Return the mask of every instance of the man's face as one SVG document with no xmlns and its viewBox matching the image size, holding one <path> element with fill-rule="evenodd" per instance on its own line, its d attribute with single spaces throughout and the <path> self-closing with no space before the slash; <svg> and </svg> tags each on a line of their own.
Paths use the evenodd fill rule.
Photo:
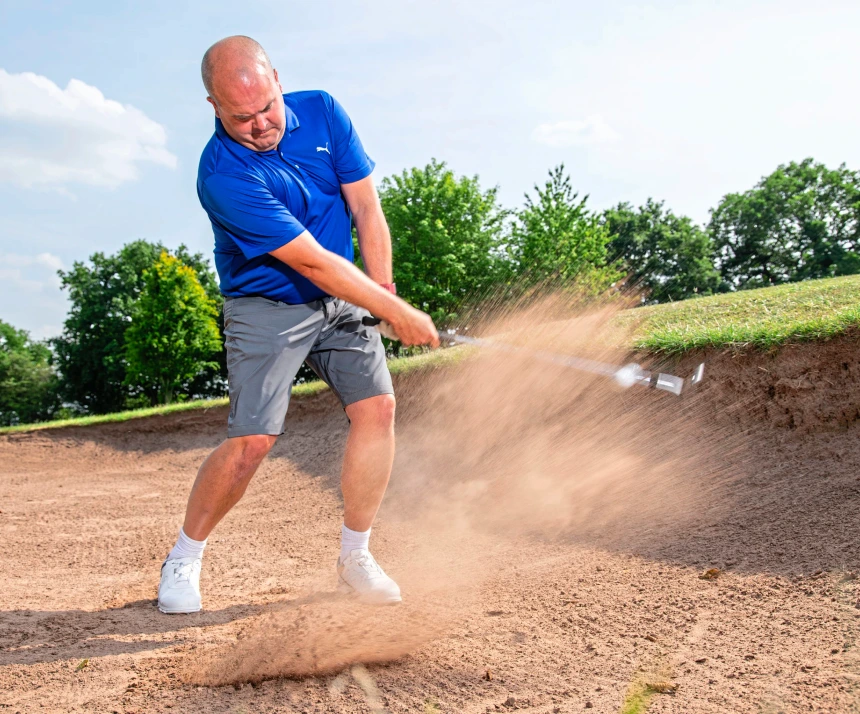
<svg viewBox="0 0 860 714">
<path fill-rule="evenodd" d="M 217 86 L 217 97 L 209 97 L 208 101 L 213 105 L 217 117 L 221 120 L 228 135 L 238 143 L 255 151 L 266 151 L 276 148 L 284 133 L 286 125 L 285 112 L 281 87 L 275 70 L 270 73 L 261 71 L 230 82 L 224 81 Z"/>
</svg>

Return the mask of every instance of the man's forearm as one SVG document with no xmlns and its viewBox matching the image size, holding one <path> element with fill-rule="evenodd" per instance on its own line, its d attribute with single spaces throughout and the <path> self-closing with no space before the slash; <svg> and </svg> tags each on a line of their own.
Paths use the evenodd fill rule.
<svg viewBox="0 0 860 714">
<path fill-rule="evenodd" d="M 386 290 L 380 287 L 379 283 L 364 273 L 347 260 L 332 253 L 326 264 L 306 271 L 303 275 L 326 292 L 368 310 L 373 314 L 384 318 L 390 321 L 394 319 L 393 313 L 398 307 L 398 299 Z"/>
<path fill-rule="evenodd" d="M 364 273 L 347 260 L 321 247 L 307 232 L 270 254 L 286 263 L 327 293 L 369 310 L 370 312 L 391 322 L 395 320 L 397 311 L 401 308 L 402 302 L 380 286 L 376 280 Z"/>
<path fill-rule="evenodd" d="M 376 283 L 385 284 L 393 282 L 391 237 L 381 206 L 377 205 L 354 215 L 360 252 L 365 271 L 370 278 Z"/>
<path fill-rule="evenodd" d="M 390 323 L 401 342 L 405 345 L 429 344 L 434 347 L 439 347 L 439 335 L 430 317 L 389 292 L 347 260 L 324 248 L 306 231 L 291 241 L 270 253 L 274 257 L 281 260 L 329 294 L 364 308 Z"/>
</svg>

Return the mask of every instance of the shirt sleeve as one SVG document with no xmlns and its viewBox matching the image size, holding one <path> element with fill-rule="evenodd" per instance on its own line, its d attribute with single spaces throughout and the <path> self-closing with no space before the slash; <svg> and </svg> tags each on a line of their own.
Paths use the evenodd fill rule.
<svg viewBox="0 0 860 714">
<path fill-rule="evenodd" d="M 343 184 L 356 182 L 370 175 L 375 167 L 375 163 L 366 153 L 356 130 L 350 118 L 339 102 L 330 95 L 323 94 L 329 109 L 333 140 L 333 156 L 336 173 L 339 183 Z"/>
<path fill-rule="evenodd" d="M 252 176 L 219 173 L 210 175 L 202 185 L 201 198 L 204 207 L 212 220 L 220 224 L 232 237 L 246 258 L 251 259 L 272 251 L 288 243 L 305 231 L 305 227 L 294 217 L 283 203 L 276 198 L 262 181 Z"/>
</svg>

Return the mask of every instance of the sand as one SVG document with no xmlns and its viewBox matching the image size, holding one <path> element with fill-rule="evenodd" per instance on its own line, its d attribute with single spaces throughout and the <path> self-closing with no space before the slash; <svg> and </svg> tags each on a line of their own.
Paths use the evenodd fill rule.
<svg viewBox="0 0 860 714">
<path fill-rule="evenodd" d="M 709 363 L 708 383 L 699 393 L 682 400 L 636 388 L 622 392 L 607 382 L 550 366 L 526 366 L 508 355 L 488 355 L 455 368 L 410 375 L 398 381 L 398 452 L 393 481 L 371 540 L 375 555 L 405 591 L 403 606 L 371 609 L 334 595 L 341 507 L 337 474 L 348 422 L 330 394 L 294 403 L 284 434 L 243 498 L 210 538 L 201 579 L 205 611 L 188 616 L 162 616 L 154 606 L 160 563 L 179 529 L 187 493 L 201 460 L 224 436 L 226 409 L 187 413 L 117 424 L 0 437 L 0 561 L 4 582 L 0 608 L 0 712 L 621 712 L 625 700 L 650 685 L 647 712 L 860 712 L 860 386 L 856 337 L 764 354 L 711 353 L 665 366 L 685 372 L 701 357 Z"/>
</svg>

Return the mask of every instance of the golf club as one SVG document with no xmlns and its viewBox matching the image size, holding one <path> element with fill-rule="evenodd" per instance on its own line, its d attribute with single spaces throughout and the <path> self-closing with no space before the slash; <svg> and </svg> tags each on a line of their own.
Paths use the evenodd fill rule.
<svg viewBox="0 0 860 714">
<path fill-rule="evenodd" d="M 452 344 L 460 344 L 526 355 L 539 360 L 573 368 L 581 371 L 613 378 L 617 384 L 624 388 L 637 384 L 645 387 L 669 392 L 679 396 L 685 391 L 701 383 L 704 376 L 704 363 L 699 364 L 688 379 L 669 374 L 653 372 L 644 369 L 636 363 L 631 363 L 622 367 L 584 358 L 525 348 L 481 338 L 475 338 L 457 334 L 451 331 L 439 332 L 440 341 Z M 396 335 L 390 326 L 381 319 L 371 316 L 367 316 L 362 319 L 362 324 L 375 327 L 383 336 L 397 340 Z"/>
</svg>

